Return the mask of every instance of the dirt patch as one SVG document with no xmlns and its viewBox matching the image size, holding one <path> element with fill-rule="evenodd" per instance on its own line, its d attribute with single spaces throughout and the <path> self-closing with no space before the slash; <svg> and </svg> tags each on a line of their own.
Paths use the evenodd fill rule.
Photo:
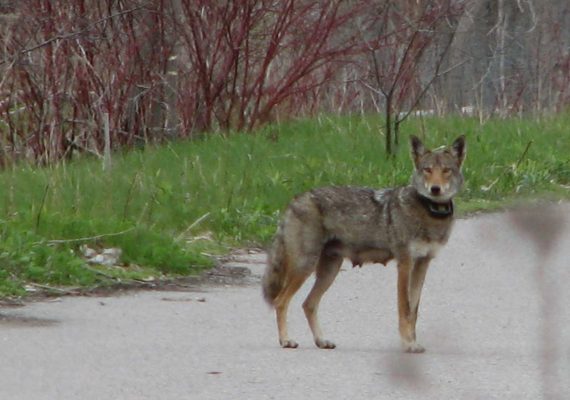
<svg viewBox="0 0 570 400">
<path fill-rule="evenodd" d="M 220 265 L 204 272 L 200 275 L 177 278 L 161 279 L 150 281 L 139 281 L 135 280 L 119 281 L 101 286 L 84 288 L 36 286 L 37 290 L 23 298 L 0 300 L 0 308 L 23 306 L 27 303 L 67 296 L 114 296 L 138 290 L 177 291 L 201 292 L 208 287 L 231 286 L 244 286 L 256 284 L 260 279 L 252 274 L 248 267 Z"/>
<path fill-rule="evenodd" d="M 47 327 L 55 325 L 59 323 L 59 320 L 30 317 L 17 314 L 10 314 L 8 315 L 0 313 L 0 327 L 14 327 L 18 328 L 27 327 Z"/>
</svg>

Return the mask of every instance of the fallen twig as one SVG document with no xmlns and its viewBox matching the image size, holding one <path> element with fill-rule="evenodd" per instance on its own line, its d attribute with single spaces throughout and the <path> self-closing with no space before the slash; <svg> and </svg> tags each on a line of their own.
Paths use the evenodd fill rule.
<svg viewBox="0 0 570 400">
<path fill-rule="evenodd" d="M 27 283 L 27 285 L 37 288 L 50 291 L 68 295 L 73 295 L 79 293 L 77 289 L 78 288 L 68 288 L 68 289 L 50 286 L 49 285 L 34 283 Z"/>
<path fill-rule="evenodd" d="M 185 235 L 207 218 L 209 217 L 210 213 L 211 212 L 206 212 L 205 214 L 200 217 L 190 225 L 187 229 L 177 236 L 176 240 L 181 240 Z"/>
<path fill-rule="evenodd" d="M 130 232 L 136 228 L 132 227 L 130 228 L 119 232 L 104 234 L 97 235 L 89 237 L 78 238 L 70 239 L 60 239 L 48 240 L 47 243 L 49 245 L 68 243 L 81 242 L 92 241 L 107 237 L 118 236 Z M 36 242 L 33 244 L 40 244 L 44 242 Z"/>
</svg>

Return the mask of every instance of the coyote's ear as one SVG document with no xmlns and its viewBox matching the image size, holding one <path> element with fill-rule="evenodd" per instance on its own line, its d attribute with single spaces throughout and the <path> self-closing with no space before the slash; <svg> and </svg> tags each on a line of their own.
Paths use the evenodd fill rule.
<svg viewBox="0 0 570 400">
<path fill-rule="evenodd" d="M 412 159 L 416 167 L 418 166 L 419 158 L 426 153 L 426 149 L 421 141 L 417 136 L 413 135 L 410 137 L 411 155 Z"/>
<path fill-rule="evenodd" d="M 454 156 L 457 160 L 459 168 L 460 167 L 461 167 L 465 158 L 466 152 L 466 146 L 465 135 L 461 135 L 454 141 L 451 147 L 451 151 Z"/>
</svg>

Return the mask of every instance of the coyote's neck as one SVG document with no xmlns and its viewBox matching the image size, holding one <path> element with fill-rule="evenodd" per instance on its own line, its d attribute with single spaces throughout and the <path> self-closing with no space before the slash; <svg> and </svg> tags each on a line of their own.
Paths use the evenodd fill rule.
<svg viewBox="0 0 570 400">
<path fill-rule="evenodd" d="M 453 216 L 454 212 L 454 205 L 452 199 L 444 203 L 439 203 L 432 200 L 418 193 L 418 198 L 420 202 L 432 217 L 437 218 L 448 218 Z"/>
</svg>

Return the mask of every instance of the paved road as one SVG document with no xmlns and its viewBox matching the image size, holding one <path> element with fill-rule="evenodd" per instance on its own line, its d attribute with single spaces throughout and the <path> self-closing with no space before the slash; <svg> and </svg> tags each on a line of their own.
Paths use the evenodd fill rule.
<svg viewBox="0 0 570 400">
<path fill-rule="evenodd" d="M 321 316 L 325 331 L 338 347 L 333 352 L 315 349 L 300 307 L 303 296 L 297 296 L 290 313 L 292 336 L 301 343 L 298 350 L 283 350 L 278 347 L 273 314 L 261 300 L 258 279 L 264 255 L 243 256 L 235 263 L 246 262 L 254 274 L 250 284 L 183 292 L 139 292 L 113 297 L 89 298 L 64 298 L 57 301 L 36 303 L 17 309 L 0 308 L 0 400 L 82 399 L 412 399 L 570 399 L 570 318 L 567 306 L 570 302 L 570 206 L 543 209 L 537 214 L 494 214 L 458 221 L 449 245 L 439 254 L 427 278 L 418 330 L 419 340 L 428 350 L 420 356 L 400 353 L 396 325 L 395 268 L 370 265 L 358 270 L 346 265 L 323 302 Z"/>
</svg>

